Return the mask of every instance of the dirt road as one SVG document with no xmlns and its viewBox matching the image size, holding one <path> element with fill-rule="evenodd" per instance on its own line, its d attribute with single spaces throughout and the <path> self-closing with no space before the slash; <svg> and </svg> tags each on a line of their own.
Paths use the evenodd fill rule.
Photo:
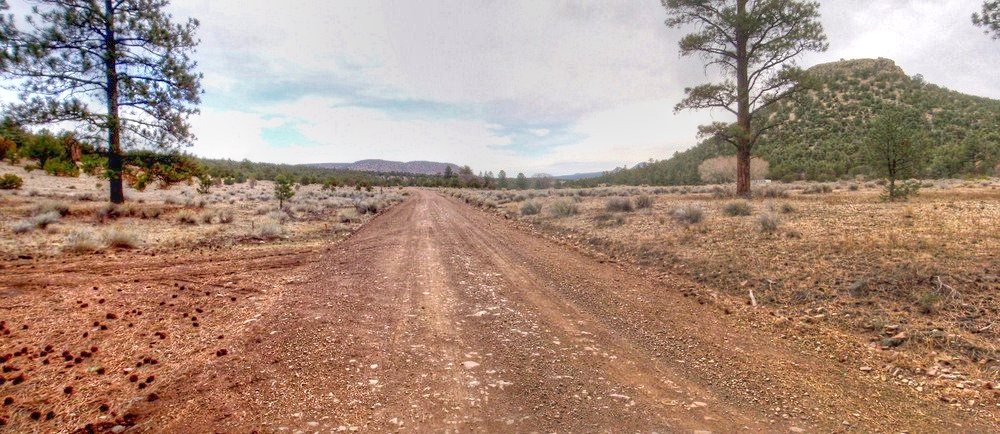
<svg viewBox="0 0 1000 434">
<path fill-rule="evenodd" d="M 212 284 L 223 298 L 241 291 L 230 307 L 201 313 L 207 338 L 176 341 L 174 350 L 161 353 L 166 366 L 155 384 L 159 392 L 155 401 L 133 399 L 122 408 L 131 412 L 135 430 L 173 432 L 329 432 L 333 431 L 488 432 L 996 432 L 998 425 L 986 417 L 963 412 L 878 379 L 877 373 L 818 350 L 805 352 L 716 307 L 684 295 L 690 283 L 669 278 L 651 279 L 618 264 L 604 263 L 517 230 L 513 226 L 432 191 L 420 191 L 343 242 L 260 258 L 141 259 L 118 278 L 126 284 L 168 283 L 182 275 L 196 286 Z M 22 269 L 23 282 L 41 279 Z"/>
</svg>

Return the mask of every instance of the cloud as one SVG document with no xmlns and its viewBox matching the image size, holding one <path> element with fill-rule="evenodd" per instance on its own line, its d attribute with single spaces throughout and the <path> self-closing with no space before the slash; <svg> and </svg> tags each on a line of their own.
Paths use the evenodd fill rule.
<svg viewBox="0 0 1000 434">
<path fill-rule="evenodd" d="M 195 16 L 201 20 L 200 69 L 205 73 L 203 115 L 193 121 L 200 140 L 194 150 L 200 155 L 295 163 L 384 158 L 397 160 L 430 159 L 471 165 L 475 170 L 542 172 L 595 171 L 651 159 L 663 159 L 694 144 L 698 123 L 733 120 L 724 114 L 704 112 L 673 114 L 673 107 L 683 96 L 682 89 L 713 80 L 698 56 L 680 57 L 676 42 L 690 30 L 666 28 L 664 8 L 656 2 L 610 1 L 599 2 L 514 0 L 469 2 L 464 0 L 408 1 L 359 0 L 278 2 L 258 0 L 176 0 L 170 5 L 176 16 Z M 911 75 L 921 73 L 930 82 L 975 94 L 1000 98 L 1000 84 L 991 73 L 1000 62 L 996 43 L 969 22 L 969 15 L 980 7 L 975 0 L 843 0 L 821 4 L 822 19 L 831 43 L 831 51 L 803 56 L 801 66 L 850 58 L 891 57 Z"/>
</svg>

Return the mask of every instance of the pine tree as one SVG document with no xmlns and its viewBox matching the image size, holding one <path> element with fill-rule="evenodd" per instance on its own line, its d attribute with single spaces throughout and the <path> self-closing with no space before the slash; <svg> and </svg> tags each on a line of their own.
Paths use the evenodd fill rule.
<svg viewBox="0 0 1000 434">
<path fill-rule="evenodd" d="M 111 203 L 124 202 L 122 179 L 124 145 L 170 150 L 189 144 L 194 140 L 186 117 L 198 113 L 201 75 L 195 72 L 196 64 L 190 57 L 197 43 L 194 34 L 199 22 L 193 19 L 177 25 L 164 10 L 169 3 L 165 0 L 96 0 L 85 1 L 37 0 L 32 15 L 25 18 L 31 30 L 18 33 L 13 49 L 15 61 L 12 74 L 23 79 L 21 86 L 24 103 L 13 110 L 19 119 L 27 123 L 76 122 L 86 129 L 92 140 L 102 136 L 106 142 Z"/>
<path fill-rule="evenodd" d="M 794 65 L 794 59 L 805 51 L 825 51 L 828 46 L 819 17 L 819 3 L 812 1 L 780 0 L 661 0 L 668 13 L 667 25 L 671 27 L 696 26 L 698 30 L 683 37 L 679 44 L 681 55 L 699 54 L 705 57 L 708 66 L 718 67 L 727 79 L 721 83 L 706 84 L 686 89 L 687 97 L 675 106 L 675 110 L 721 108 L 736 116 L 736 124 L 718 123 L 700 128 L 700 135 L 717 137 L 735 146 L 737 158 L 737 194 L 748 197 L 750 193 L 750 165 L 753 149 L 762 134 L 777 126 L 758 114 L 778 101 L 787 98 L 802 87 L 803 72 Z"/>
</svg>

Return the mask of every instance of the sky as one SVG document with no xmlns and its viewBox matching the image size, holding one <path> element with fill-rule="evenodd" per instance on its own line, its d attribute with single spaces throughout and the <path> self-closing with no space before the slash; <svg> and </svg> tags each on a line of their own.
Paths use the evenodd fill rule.
<svg viewBox="0 0 1000 434">
<path fill-rule="evenodd" d="M 667 14 L 658 0 L 285 0 L 173 0 L 169 9 L 176 19 L 198 18 L 200 43 L 195 57 L 204 76 L 201 113 L 190 120 L 198 140 L 187 151 L 203 157 L 293 164 L 353 161 L 372 158 L 401 161 L 426 160 L 468 165 L 475 171 L 557 175 L 607 170 L 652 159 L 664 159 L 695 144 L 698 124 L 734 120 L 724 112 L 674 112 L 673 107 L 684 97 L 684 89 L 712 80 L 698 56 L 679 56 L 677 41 L 692 29 L 669 29 L 663 24 Z M 803 67 L 844 59 L 884 57 L 895 60 L 909 75 L 922 74 L 926 81 L 966 93 L 1000 99 L 1000 44 L 971 24 L 970 15 L 980 9 L 982 0 L 822 0 L 821 17 L 830 45 L 828 52 L 807 54 L 797 61 Z"/>
</svg>

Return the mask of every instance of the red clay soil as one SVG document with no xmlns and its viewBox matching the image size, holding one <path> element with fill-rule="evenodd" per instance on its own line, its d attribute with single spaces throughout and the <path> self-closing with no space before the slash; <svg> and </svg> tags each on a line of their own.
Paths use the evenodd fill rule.
<svg viewBox="0 0 1000 434">
<path fill-rule="evenodd" d="M 804 351 L 715 306 L 684 296 L 693 284 L 677 277 L 648 277 L 618 264 L 605 263 L 523 232 L 510 224 L 431 191 L 419 191 L 345 240 L 327 245 L 243 248 L 153 256 L 135 253 L 23 260 L 0 265 L 0 355 L 5 357 L 0 416 L 9 432 L 254 432 L 408 431 L 415 432 L 999 432 L 1000 426 L 988 413 L 969 413 L 883 381 L 856 361 Z"/>
</svg>

